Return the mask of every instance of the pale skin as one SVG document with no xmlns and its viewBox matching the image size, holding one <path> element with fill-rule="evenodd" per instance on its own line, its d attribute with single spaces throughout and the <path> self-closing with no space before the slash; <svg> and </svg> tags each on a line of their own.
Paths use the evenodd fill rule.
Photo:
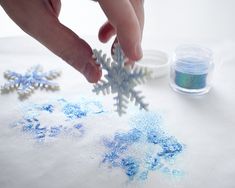
<svg viewBox="0 0 235 188">
<path fill-rule="evenodd" d="M 98 81 L 102 74 L 100 69 L 92 57 L 92 49 L 89 44 L 75 33 L 60 22 L 58 18 L 61 7 L 61 0 L 0 0 L 0 4 L 9 16 L 20 28 L 40 42 L 55 54 L 60 57 L 84 75 L 89 82 L 94 83 Z M 129 64 L 142 58 L 141 42 L 144 23 L 144 9 L 142 0 L 99 0 L 98 2 L 107 17 L 108 21 L 100 28 L 98 36 L 101 42 L 107 42 L 112 36 L 116 35 L 116 41 L 118 40 L 125 54 L 129 60 Z"/>
</svg>

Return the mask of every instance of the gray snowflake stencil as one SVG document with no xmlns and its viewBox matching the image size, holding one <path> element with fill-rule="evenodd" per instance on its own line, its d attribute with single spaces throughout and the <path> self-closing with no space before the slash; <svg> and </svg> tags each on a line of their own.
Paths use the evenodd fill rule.
<svg viewBox="0 0 235 188">
<path fill-rule="evenodd" d="M 116 44 L 113 50 L 113 62 L 110 58 L 106 58 L 106 54 L 102 55 L 102 51 L 93 50 L 94 58 L 96 59 L 96 63 L 101 65 L 101 68 L 107 71 L 107 74 L 103 75 L 106 80 L 102 79 L 96 85 L 95 83 L 93 91 L 98 95 L 101 91 L 104 95 L 107 94 L 113 93 L 117 94 L 113 99 L 117 102 L 114 104 L 116 106 L 116 110 L 120 116 L 126 113 L 127 105 L 129 101 L 134 101 L 136 106 L 137 105 L 142 109 L 147 110 L 148 104 L 143 101 L 144 97 L 140 95 L 142 91 L 136 91 L 135 88 L 138 85 L 145 82 L 146 79 L 149 78 L 150 73 L 151 72 L 144 68 L 139 68 L 135 67 L 132 69 L 129 67 L 125 66 L 125 56 L 119 44 Z"/>
<path fill-rule="evenodd" d="M 52 90 L 56 90 L 59 89 L 59 85 L 57 83 L 51 82 L 51 80 L 56 78 L 61 75 L 60 71 L 52 70 L 48 72 L 43 72 L 42 66 L 38 65 L 29 69 L 25 74 L 21 74 L 13 71 L 7 71 L 4 73 L 4 77 L 9 81 L 0 87 L 1 93 L 8 92 L 12 90 L 16 89 L 20 97 L 23 98 L 27 96 L 33 92 L 36 88 L 43 88 Z"/>
</svg>

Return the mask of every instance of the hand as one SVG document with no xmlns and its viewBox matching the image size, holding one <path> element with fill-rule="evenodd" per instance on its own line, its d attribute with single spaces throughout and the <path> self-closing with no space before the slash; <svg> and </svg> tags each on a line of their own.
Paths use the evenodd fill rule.
<svg viewBox="0 0 235 188">
<path fill-rule="evenodd" d="M 14 22 L 18 25 L 27 33 L 36 39 L 57 55 L 83 74 L 89 82 L 97 82 L 101 76 L 101 72 L 98 65 L 97 65 L 92 57 L 92 49 L 87 43 L 68 28 L 60 23 L 58 19 L 61 7 L 61 3 L 60 0 L 0 0 L 1 5 Z M 115 7 L 109 3 L 110 0 L 101 0 L 100 4 L 109 18 L 110 22 L 104 25 L 100 30 L 99 37 L 103 42 L 107 41 L 111 36 L 117 32 L 118 39 L 124 50 L 124 51 L 129 58 L 135 60 L 140 58 L 142 54 L 138 55 L 132 47 L 141 40 L 141 27 L 139 22 L 135 13 L 138 9 L 129 2 L 129 0 L 112 0 L 113 3 L 120 6 Z M 119 15 L 128 16 L 128 21 L 125 20 Z M 123 6 L 127 6 L 129 7 L 122 11 Z M 134 2 L 136 0 L 130 0 Z"/>
<path fill-rule="evenodd" d="M 115 42 L 118 40 L 125 54 L 129 59 L 131 64 L 134 61 L 139 60 L 142 56 L 141 42 L 144 24 L 144 13 L 143 0 L 98 0 L 99 3 L 106 15 L 109 21 L 106 22 L 100 29 L 99 34 L 99 38 L 101 42 L 107 42 L 113 35 L 117 34 L 117 38 L 116 38 Z"/>
</svg>

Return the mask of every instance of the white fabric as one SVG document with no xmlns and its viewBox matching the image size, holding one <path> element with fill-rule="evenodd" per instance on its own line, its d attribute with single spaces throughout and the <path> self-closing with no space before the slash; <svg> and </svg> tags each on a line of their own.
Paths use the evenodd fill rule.
<svg viewBox="0 0 235 188">
<path fill-rule="evenodd" d="M 20 133 L 19 130 L 10 128 L 9 124 L 20 117 L 20 105 L 27 103 L 39 103 L 57 98 L 75 99 L 79 95 L 93 97 L 92 88 L 80 74 L 57 57 L 53 55 L 36 42 L 30 39 L 20 38 L 7 38 L 0 40 L 0 82 L 1 86 L 6 81 L 3 77 L 3 72 L 8 69 L 23 72 L 32 65 L 40 64 L 47 70 L 58 68 L 62 70 L 62 76 L 54 81 L 61 85 L 61 90 L 57 92 L 49 92 L 37 90 L 31 95 L 27 101 L 20 101 L 15 91 L 6 95 L 0 95 L 0 188 L 42 187 L 47 188 L 73 188 L 77 187 L 86 188 L 101 187 L 105 188 L 135 187 L 159 187 L 181 187 L 196 188 L 200 187 L 227 188 L 235 187 L 234 177 L 235 173 L 235 102 L 235 62 L 234 50 L 235 43 L 229 42 L 210 45 L 221 58 L 223 63 L 217 64 L 217 70 L 215 74 L 213 87 L 209 94 L 195 98 L 175 93 L 169 86 L 167 77 L 150 82 L 141 88 L 150 104 L 150 111 L 160 111 L 163 115 L 166 129 L 186 145 L 186 149 L 178 164 L 187 173 L 180 181 L 173 181 L 168 177 L 156 171 L 149 174 L 149 178 L 145 181 L 126 184 L 127 178 L 122 170 L 104 168 L 100 166 L 103 150 L 99 139 L 105 135 L 112 135 L 117 130 L 128 129 L 124 120 L 128 115 L 121 119 L 117 116 L 113 116 L 109 119 L 103 119 L 101 115 L 96 121 L 88 120 L 87 124 L 89 128 L 88 133 L 83 139 L 74 140 L 61 137 L 51 144 L 37 145 L 35 141 Z M 101 96 L 100 100 L 104 101 L 106 107 L 112 108 L 112 97 Z M 172 49 L 176 45 L 163 42 L 154 43 L 165 48 L 160 50 Z M 144 48 L 151 48 L 152 41 L 144 41 Z M 91 39 L 90 39 L 95 47 L 103 48 Z"/>
</svg>

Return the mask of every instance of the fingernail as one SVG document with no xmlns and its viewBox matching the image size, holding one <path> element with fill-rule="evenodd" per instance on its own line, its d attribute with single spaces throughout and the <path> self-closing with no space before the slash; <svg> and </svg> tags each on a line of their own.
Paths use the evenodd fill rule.
<svg viewBox="0 0 235 188">
<path fill-rule="evenodd" d="M 143 51 L 142 50 L 141 45 L 139 42 L 136 46 L 135 50 L 136 56 L 137 59 L 141 59 L 143 55 Z"/>
<path fill-rule="evenodd" d="M 125 61 L 125 65 L 131 65 L 131 67 L 134 63 L 135 62 L 130 59 L 126 57 L 124 63 Z"/>
</svg>

